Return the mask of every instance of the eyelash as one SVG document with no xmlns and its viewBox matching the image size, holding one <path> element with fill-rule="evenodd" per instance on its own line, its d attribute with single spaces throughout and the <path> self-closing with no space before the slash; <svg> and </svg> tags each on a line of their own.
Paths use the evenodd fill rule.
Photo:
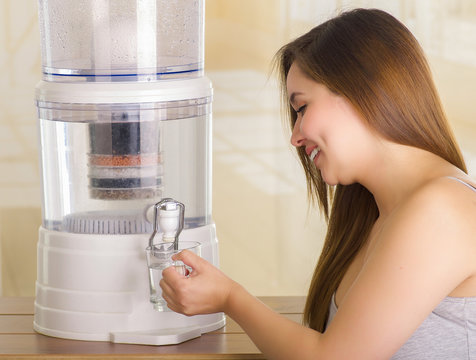
<svg viewBox="0 0 476 360">
<path fill-rule="evenodd" d="M 302 106 L 296 110 L 296 113 L 299 114 L 303 112 L 305 110 L 306 106 L 307 105 L 304 105 Z"/>
</svg>

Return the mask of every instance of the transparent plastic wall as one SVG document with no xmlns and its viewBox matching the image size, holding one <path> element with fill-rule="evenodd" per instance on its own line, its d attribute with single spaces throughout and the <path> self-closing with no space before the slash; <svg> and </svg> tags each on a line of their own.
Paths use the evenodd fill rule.
<svg viewBox="0 0 476 360">
<path fill-rule="evenodd" d="M 185 204 L 185 229 L 210 223 L 211 205 L 210 135 L 212 90 L 210 82 L 203 75 L 204 0 L 39 0 L 39 9 L 43 78 L 36 90 L 40 135 L 43 196 L 43 224 L 46 229 L 78 233 L 111 234 L 150 233 L 153 225 L 145 218 L 146 209 L 163 198 L 171 197 Z"/>
<path fill-rule="evenodd" d="M 203 75 L 204 49 L 203 43 L 204 35 L 204 0 L 39 0 L 40 31 L 42 44 L 42 59 L 44 79 L 52 81 L 152 81 L 157 79 L 172 78 L 199 77 Z"/>
<path fill-rule="evenodd" d="M 112 234 L 144 233 L 152 231 L 152 225 L 146 218 L 146 209 L 164 197 L 171 197 L 185 204 L 185 228 L 191 228 L 208 224 L 211 219 L 211 96 L 198 98 L 148 103 L 90 104 L 37 101 L 41 144 L 41 167 L 43 191 L 43 225 L 46 229 L 77 233 Z"/>
</svg>

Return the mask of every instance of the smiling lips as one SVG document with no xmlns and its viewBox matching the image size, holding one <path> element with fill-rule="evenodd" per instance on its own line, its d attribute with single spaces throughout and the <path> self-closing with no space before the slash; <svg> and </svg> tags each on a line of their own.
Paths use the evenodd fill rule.
<svg viewBox="0 0 476 360">
<path fill-rule="evenodd" d="M 314 160 L 319 153 L 321 148 L 317 147 L 313 149 L 309 155 L 310 160 L 313 161 L 314 161 Z"/>
</svg>

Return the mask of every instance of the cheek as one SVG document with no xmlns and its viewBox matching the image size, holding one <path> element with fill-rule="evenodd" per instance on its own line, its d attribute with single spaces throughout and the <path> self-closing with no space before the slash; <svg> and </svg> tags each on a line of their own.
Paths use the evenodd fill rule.
<svg viewBox="0 0 476 360">
<path fill-rule="evenodd" d="M 334 139 L 333 143 L 337 159 L 334 159 L 349 169 L 354 169 L 364 163 L 371 154 L 372 146 L 373 141 L 368 132 L 359 126 L 349 126 L 349 127 L 342 129 Z"/>
<path fill-rule="evenodd" d="M 309 139 L 313 139 L 317 135 L 322 135 L 325 130 L 326 124 L 321 122 L 321 119 L 323 119 L 323 115 L 319 110 L 308 109 L 305 114 L 300 123 L 300 130 L 303 135 Z"/>
<path fill-rule="evenodd" d="M 322 139 L 326 148 L 329 152 L 329 156 L 332 156 L 334 161 L 344 162 L 344 163 L 353 161 L 358 155 L 364 141 L 365 134 L 363 133 L 361 128 L 353 122 L 339 116 L 335 116 L 332 121 L 326 124 Z"/>
<path fill-rule="evenodd" d="M 314 134 L 316 126 L 315 126 L 313 118 L 307 114 L 306 115 L 299 123 L 299 130 L 305 137 L 310 138 Z"/>
</svg>

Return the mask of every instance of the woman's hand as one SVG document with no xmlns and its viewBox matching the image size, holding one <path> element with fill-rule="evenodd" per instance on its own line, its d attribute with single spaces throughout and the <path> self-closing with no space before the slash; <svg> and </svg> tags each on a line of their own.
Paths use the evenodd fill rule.
<svg viewBox="0 0 476 360">
<path fill-rule="evenodd" d="M 178 273 L 173 267 L 166 268 L 163 272 L 163 277 L 160 283 L 163 293 L 163 297 L 167 302 L 168 307 L 172 310 L 189 316 L 199 314 L 206 314 L 226 311 L 227 304 L 231 293 L 237 284 L 225 275 L 218 269 L 204 259 L 189 251 L 185 250 L 173 257 L 174 260 L 179 260 L 193 269 L 190 275 L 187 277 Z"/>
<path fill-rule="evenodd" d="M 188 278 L 176 271 L 173 266 L 164 270 L 160 285 L 163 291 L 162 295 L 171 310 L 187 315 L 205 314 L 219 312 L 224 312 L 241 326 L 268 359 L 315 359 L 317 354 L 323 353 L 319 343 L 320 334 L 293 321 L 273 311 L 249 293 L 240 285 L 226 276 L 219 270 L 204 259 L 189 251 L 185 250 L 173 257 L 174 260 L 180 260 L 193 269 Z M 325 354 L 321 358 L 328 359 Z"/>
</svg>

